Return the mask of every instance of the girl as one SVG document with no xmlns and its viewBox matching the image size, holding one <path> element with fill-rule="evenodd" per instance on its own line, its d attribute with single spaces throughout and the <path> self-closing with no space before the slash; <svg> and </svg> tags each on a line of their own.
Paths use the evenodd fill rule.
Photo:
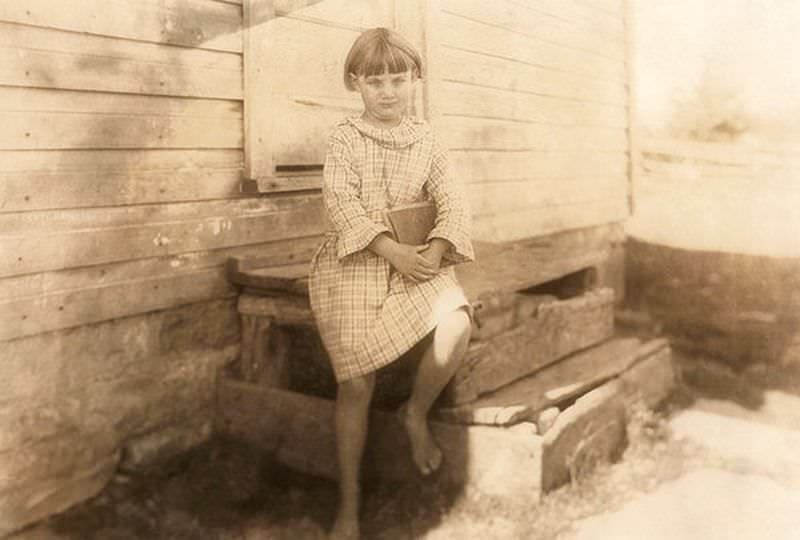
<svg viewBox="0 0 800 540">
<path fill-rule="evenodd" d="M 363 113 L 340 122 L 332 133 L 325 162 L 323 196 L 332 227 L 312 261 L 310 280 L 311 306 L 337 378 L 336 426 L 340 489 L 339 511 L 331 535 L 337 538 L 358 538 L 359 472 L 367 430 L 367 415 L 378 369 L 394 361 L 432 331 L 434 335 L 420 362 L 410 397 L 398 413 L 410 439 L 413 459 L 422 474 L 430 474 L 440 466 L 443 457 L 429 430 L 426 417 L 432 405 L 457 368 L 470 340 L 471 309 L 449 265 L 473 259 L 466 208 L 448 177 L 446 157 L 426 122 L 406 115 L 412 100 L 413 88 L 422 73 L 421 57 L 405 39 L 390 30 L 378 28 L 366 31 L 356 39 L 344 63 L 344 85 L 360 93 L 364 106 Z M 380 215 L 386 208 L 432 198 L 437 210 L 437 220 L 425 246 L 402 245 L 392 238 Z"/>
</svg>

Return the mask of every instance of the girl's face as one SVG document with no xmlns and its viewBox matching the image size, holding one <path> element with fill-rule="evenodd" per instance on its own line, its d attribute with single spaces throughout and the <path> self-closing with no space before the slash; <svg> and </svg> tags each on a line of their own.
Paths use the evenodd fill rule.
<svg viewBox="0 0 800 540">
<path fill-rule="evenodd" d="M 413 94 L 414 75 L 411 70 L 401 73 L 389 73 L 387 69 L 383 74 L 379 75 L 358 76 L 351 74 L 355 86 L 361 95 L 365 110 L 363 117 L 366 122 L 378 127 L 392 127 L 398 124 L 402 116 L 407 113 Z"/>
</svg>

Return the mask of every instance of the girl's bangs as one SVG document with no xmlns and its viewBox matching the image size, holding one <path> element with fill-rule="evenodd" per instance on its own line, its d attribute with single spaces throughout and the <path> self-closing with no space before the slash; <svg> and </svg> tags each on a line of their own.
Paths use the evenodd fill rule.
<svg viewBox="0 0 800 540">
<path fill-rule="evenodd" d="M 415 63 L 408 53 L 396 47 L 394 47 L 384 42 L 379 42 L 377 47 L 373 48 L 367 52 L 360 67 L 361 75 L 366 76 L 381 75 L 388 69 L 388 73 L 401 73 L 416 69 Z"/>
</svg>

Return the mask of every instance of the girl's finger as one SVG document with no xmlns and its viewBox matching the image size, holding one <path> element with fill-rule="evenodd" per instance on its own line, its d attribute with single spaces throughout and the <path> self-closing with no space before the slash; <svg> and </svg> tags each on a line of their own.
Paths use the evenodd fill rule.
<svg viewBox="0 0 800 540">
<path fill-rule="evenodd" d="M 434 263 L 423 256 L 421 255 L 417 255 L 417 264 L 418 266 L 422 266 L 428 268 L 434 268 Z"/>
</svg>

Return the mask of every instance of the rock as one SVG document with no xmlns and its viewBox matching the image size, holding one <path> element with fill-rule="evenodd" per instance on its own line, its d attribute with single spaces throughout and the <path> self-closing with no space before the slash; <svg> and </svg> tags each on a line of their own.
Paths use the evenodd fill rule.
<svg viewBox="0 0 800 540">
<path fill-rule="evenodd" d="M 578 481 L 599 462 L 615 460 L 620 456 L 626 442 L 626 416 L 618 382 L 612 381 L 588 393 L 577 400 L 573 405 L 562 411 L 549 431 L 543 435 L 542 460 L 542 488 L 545 493 L 569 481 Z"/>
<path fill-rule="evenodd" d="M 536 424 L 540 434 L 545 434 L 555 423 L 560 413 L 559 409 L 556 407 L 549 407 L 539 413 L 536 420 Z"/>
<path fill-rule="evenodd" d="M 197 418 L 184 425 L 170 426 L 139 437 L 125 444 L 121 469 L 126 472 L 144 472 L 204 442 L 210 437 L 212 429 L 212 422 L 209 414 L 207 418 Z"/>
</svg>

